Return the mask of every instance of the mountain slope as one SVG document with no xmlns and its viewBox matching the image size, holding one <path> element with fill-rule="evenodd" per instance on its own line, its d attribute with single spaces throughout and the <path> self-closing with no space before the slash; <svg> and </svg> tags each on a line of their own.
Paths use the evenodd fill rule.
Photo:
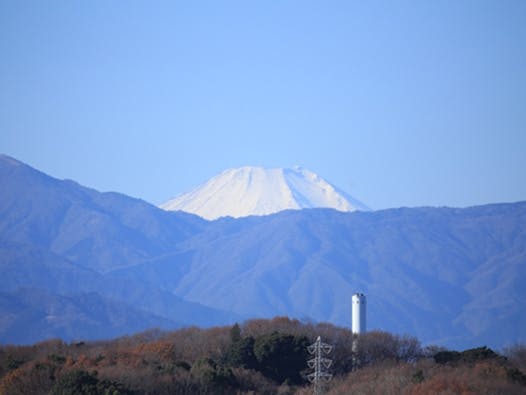
<svg viewBox="0 0 526 395">
<path fill-rule="evenodd" d="M 230 309 L 239 314 L 263 316 L 286 315 L 350 325 L 350 295 L 358 290 L 368 295 L 368 327 L 418 335 L 423 341 L 458 346 L 485 344 L 500 346 L 516 339 L 526 340 L 526 302 L 522 296 L 521 284 L 526 280 L 526 203 L 517 203 L 476 207 L 467 209 L 430 208 L 389 210 L 376 212 L 344 213 L 321 209 L 283 212 L 263 218 L 227 219 L 216 221 L 202 233 L 179 245 L 187 253 L 176 265 L 150 263 L 121 270 L 142 278 L 146 277 L 183 298 L 218 308 Z"/>
<path fill-rule="evenodd" d="M 239 319 L 236 315 L 183 300 L 172 293 L 160 290 L 157 286 L 141 279 L 135 280 L 114 277 L 108 274 L 110 270 L 147 261 L 155 257 L 170 253 L 179 242 L 200 231 L 207 223 L 198 217 L 183 213 L 168 213 L 145 202 L 115 193 L 101 193 L 81 186 L 71 181 L 57 180 L 5 155 L 0 155 L 0 254 L 0 268 L 2 275 L 0 290 L 6 297 L 24 288 L 37 289 L 56 297 L 86 294 L 92 294 L 108 303 L 127 307 L 132 311 L 139 309 L 147 316 L 152 314 L 156 319 L 144 319 L 144 325 L 164 325 L 170 327 L 177 325 L 210 325 L 227 323 Z M 0 340 L 22 339 L 18 327 L 14 324 L 0 328 Z M 108 327 L 105 337 L 119 333 L 128 333 L 137 329 L 133 321 L 125 321 L 113 331 Z M 97 314 L 96 309 L 90 319 L 95 327 L 104 328 L 108 317 Z M 36 299 L 31 303 L 31 311 L 44 311 L 49 298 Z M 74 338 L 84 336 L 81 326 L 71 324 L 68 335 Z M 62 333 L 59 328 L 51 326 L 40 335 L 51 334 L 58 336 Z M 5 315 L 18 314 L 7 305 Z M 28 333 L 25 341 L 32 341 L 33 336 Z"/>
<path fill-rule="evenodd" d="M 395 209 L 372 212 L 342 212 L 330 209 L 287 210 L 272 215 L 207 221 L 191 214 L 167 212 L 142 201 L 114 193 L 100 193 L 72 182 L 57 180 L 8 157 L 0 156 L 0 293 L 0 341 L 29 342 L 49 336 L 65 336 L 67 340 L 88 335 L 73 321 L 86 319 L 94 335 L 104 337 L 127 333 L 138 328 L 138 321 L 148 325 L 217 325 L 255 317 L 282 315 L 350 325 L 350 297 L 353 292 L 365 292 L 368 297 L 368 327 L 418 336 L 423 342 L 462 348 L 484 344 L 497 348 L 515 342 L 526 341 L 526 306 L 522 285 L 526 280 L 526 202 L 489 205 L 464 209 L 438 208 Z M 51 306 L 60 306 L 58 313 L 65 320 L 58 326 L 45 318 Z M 25 288 L 41 292 L 42 297 L 28 295 L 29 299 L 23 299 Z M 35 331 L 21 330 L 33 322 Z M 113 325 L 114 315 L 119 324 Z"/>
<path fill-rule="evenodd" d="M 318 207 L 333 208 L 340 211 L 368 210 L 366 206 L 336 188 L 314 173 L 302 168 L 286 169 L 268 169 L 256 167 L 242 167 L 244 168 L 230 169 L 225 171 L 189 192 L 181 195 L 164 203 L 159 207 L 171 211 L 183 211 L 195 214 L 207 219 L 216 219 L 220 217 L 229 216 L 236 218 L 254 215 L 266 215 L 289 209 L 313 208 Z"/>
<path fill-rule="evenodd" d="M 12 241 L 37 246 L 69 259 L 78 265 L 101 272 L 137 263 L 154 256 L 169 252 L 176 243 L 201 230 L 205 223 L 200 218 L 183 213 L 171 213 L 168 217 L 165 212 L 143 201 L 112 192 L 102 193 L 82 186 L 72 181 L 64 181 L 53 178 L 3 154 L 0 158 L 0 179 L 2 186 L 0 193 L 0 235 Z"/>
<path fill-rule="evenodd" d="M 60 338 L 66 340 L 88 340 L 101 339 L 139 332 L 154 327 L 175 328 L 182 325 L 169 320 L 116 301 L 102 297 L 96 293 L 88 293 L 69 295 L 60 295 L 48 291 L 31 288 L 22 288 L 9 293 L 0 292 L 0 339 L 6 343 L 31 343 L 51 338 Z"/>
</svg>

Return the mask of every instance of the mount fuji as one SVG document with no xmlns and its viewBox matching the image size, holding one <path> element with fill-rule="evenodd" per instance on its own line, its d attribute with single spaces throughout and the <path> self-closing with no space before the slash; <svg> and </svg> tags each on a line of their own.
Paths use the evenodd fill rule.
<svg viewBox="0 0 526 395">
<path fill-rule="evenodd" d="M 160 205 L 162 209 L 169 211 L 182 211 L 195 214 L 209 220 L 228 216 L 237 218 L 255 215 L 258 216 L 267 215 L 290 209 L 317 208 L 331 208 L 342 212 L 363 211 L 369 211 L 368 207 L 331 184 L 313 172 L 300 167 L 295 167 L 291 169 L 252 167 L 246 167 L 229 169 L 210 179 L 203 184 Z"/>
<path fill-rule="evenodd" d="M 188 325 L 207 326 L 230 324 L 252 318 L 290 317 L 342 325 L 350 324 L 350 294 L 359 291 L 368 295 L 368 328 L 416 336 L 424 343 L 466 348 L 480 346 L 500 347 L 526 341 L 526 304 L 523 285 L 526 281 L 526 202 L 496 204 L 466 208 L 428 207 L 346 212 L 350 206 L 340 205 L 341 211 L 330 209 L 289 210 L 270 215 L 208 221 L 190 213 L 165 211 L 146 202 L 114 192 L 102 193 L 69 180 L 58 180 L 6 155 L 0 157 L 0 343 L 26 344 L 58 337 L 65 340 L 109 338 L 156 327 L 167 329 Z M 315 175 L 304 170 L 243 169 L 227 171 L 218 191 L 208 190 L 210 200 L 236 185 L 229 199 L 245 199 L 256 207 L 272 191 L 288 191 L 292 208 L 338 201 L 336 192 Z M 314 200 L 316 188 L 324 188 L 329 199 Z M 242 203 L 223 198 L 230 209 Z M 279 199 L 269 201 L 279 208 Z"/>
</svg>

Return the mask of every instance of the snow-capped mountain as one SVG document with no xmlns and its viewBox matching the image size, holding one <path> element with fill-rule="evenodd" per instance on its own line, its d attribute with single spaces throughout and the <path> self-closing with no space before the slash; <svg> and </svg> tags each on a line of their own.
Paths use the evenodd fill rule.
<svg viewBox="0 0 526 395">
<path fill-rule="evenodd" d="M 350 295 L 358 290 L 368 296 L 368 327 L 400 334 L 415 335 L 424 343 L 464 349 L 484 345 L 500 348 L 526 342 L 526 306 L 522 284 L 526 283 L 526 202 L 498 204 L 466 208 L 401 208 L 360 213 L 348 213 L 325 209 L 291 210 L 273 215 L 211 222 L 182 212 L 167 212 L 140 200 L 116 193 L 101 193 L 73 182 L 55 179 L 12 158 L 0 155 L 0 343 L 30 343 L 58 337 L 64 340 L 109 338 L 155 327 L 169 329 L 182 325 L 210 326 L 231 324 L 253 318 L 283 316 L 349 326 L 350 322 Z"/>
<path fill-rule="evenodd" d="M 359 210 L 363 211 L 368 210 L 367 206 L 338 189 L 316 174 L 300 167 L 296 167 L 292 169 L 252 167 L 243 167 L 226 170 L 187 193 L 182 194 L 160 205 L 164 209 L 170 211 L 183 211 L 195 214 L 207 219 L 211 220 L 226 216 L 237 218 L 253 215 L 266 215 L 289 209 L 318 208 L 331 208 L 341 211 L 347 212 Z"/>
</svg>

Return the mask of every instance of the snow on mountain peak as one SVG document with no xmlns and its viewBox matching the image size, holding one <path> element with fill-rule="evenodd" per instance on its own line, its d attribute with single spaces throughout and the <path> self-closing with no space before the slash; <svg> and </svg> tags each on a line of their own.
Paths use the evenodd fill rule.
<svg viewBox="0 0 526 395">
<path fill-rule="evenodd" d="M 192 213 L 211 220 L 226 216 L 237 218 L 253 215 L 266 215 L 289 209 L 315 208 L 320 207 L 331 208 L 341 211 L 369 210 L 365 205 L 341 191 L 313 172 L 298 166 L 291 169 L 252 167 L 247 166 L 239 168 L 228 169 L 199 186 L 160 205 L 161 208 L 170 211 L 183 211 Z"/>
</svg>

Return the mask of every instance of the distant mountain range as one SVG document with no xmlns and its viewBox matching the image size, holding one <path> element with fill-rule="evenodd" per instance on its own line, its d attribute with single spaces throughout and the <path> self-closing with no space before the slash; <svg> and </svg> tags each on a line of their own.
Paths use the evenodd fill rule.
<svg viewBox="0 0 526 395">
<path fill-rule="evenodd" d="M 27 343 L 58 336 L 66 340 L 102 338 L 135 332 L 150 327 L 173 328 L 185 325 L 206 326 L 231 323 L 248 318 L 286 315 L 306 320 L 326 321 L 350 326 L 350 299 L 353 292 L 364 292 L 368 298 L 368 329 L 379 329 L 416 336 L 425 343 L 435 343 L 457 348 L 484 345 L 499 347 L 526 339 L 526 300 L 522 286 L 526 280 L 526 202 L 490 205 L 467 208 L 406 208 L 377 211 L 345 212 L 329 209 L 287 210 L 272 215 L 210 221 L 186 213 L 165 211 L 140 200 L 116 193 L 100 193 L 72 182 L 54 179 L 10 157 L 0 155 L 0 343 Z"/>
<path fill-rule="evenodd" d="M 226 170 L 189 192 L 183 194 L 160 205 L 164 210 L 189 212 L 210 220 L 228 216 L 235 218 L 257 215 L 267 215 L 290 209 L 319 208 L 332 208 L 340 211 L 349 212 L 360 210 L 368 210 L 367 206 L 337 188 L 316 174 L 300 167 L 289 169 L 276 168 L 270 169 L 258 167 L 244 167 Z"/>
</svg>

